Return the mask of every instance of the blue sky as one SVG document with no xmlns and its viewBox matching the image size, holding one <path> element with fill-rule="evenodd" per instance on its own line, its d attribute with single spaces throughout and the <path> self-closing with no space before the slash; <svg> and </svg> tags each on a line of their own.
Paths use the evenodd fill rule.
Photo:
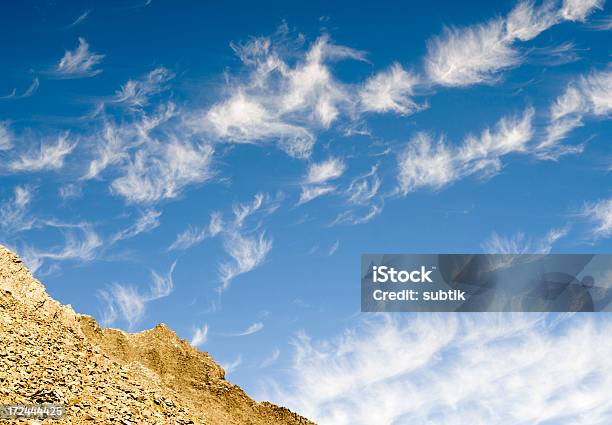
<svg viewBox="0 0 612 425">
<path fill-rule="evenodd" d="M 469 393 L 457 401 L 426 394 L 444 390 L 434 378 L 420 405 L 394 403 L 401 393 L 414 390 L 409 382 L 430 379 L 437 366 L 405 353 L 408 346 L 427 360 L 455 351 L 468 355 L 475 337 L 485 338 L 480 355 L 495 353 L 510 334 L 519 340 L 514 352 L 538 339 L 543 382 L 551 363 L 564 363 L 551 347 L 571 348 L 574 334 L 590 345 L 610 326 L 608 319 L 530 317 L 464 318 L 432 316 L 372 316 L 359 313 L 359 254 L 369 252 L 611 252 L 612 224 L 610 119 L 612 113 L 611 20 L 609 6 L 598 0 L 503 3 L 490 2 L 403 4 L 328 2 L 236 2 L 225 4 L 151 2 L 22 2 L 5 7 L 0 17 L 0 180 L 0 241 L 19 253 L 55 298 L 113 327 L 137 332 L 163 321 L 225 366 L 231 379 L 255 396 L 285 404 L 323 423 L 371 423 L 356 404 L 375 414 L 387 412 L 381 423 L 474 423 L 473 397 L 494 400 L 495 393 Z M 550 412 L 547 418 L 501 412 L 525 401 L 509 397 L 506 405 L 493 403 L 497 416 L 484 423 L 568 423 L 582 413 L 603 424 L 612 413 L 603 395 L 612 388 L 608 379 L 591 384 L 601 403 L 587 409 L 576 401 L 579 395 L 564 393 L 571 415 L 563 416 L 547 401 L 558 393 L 541 388 L 541 404 L 532 409 Z M 583 371 L 563 384 L 574 384 L 589 373 L 605 373 L 611 346 L 590 350 Z M 514 384 L 525 384 L 532 364 L 520 364 Z M 497 379 L 495 365 L 484 362 L 482 379 Z M 387 373 L 371 363 L 396 361 L 402 366 Z M 452 422 L 446 408 L 454 403 L 464 415 Z M 461 363 L 450 363 L 447 372 L 458 380 Z M 315 390 L 316 384 L 334 378 L 326 392 Z M 376 398 L 386 392 L 388 405 Z"/>
</svg>

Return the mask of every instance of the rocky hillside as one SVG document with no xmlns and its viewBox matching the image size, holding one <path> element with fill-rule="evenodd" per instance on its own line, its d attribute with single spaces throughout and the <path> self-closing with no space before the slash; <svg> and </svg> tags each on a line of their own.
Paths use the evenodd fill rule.
<svg viewBox="0 0 612 425">
<path fill-rule="evenodd" d="M 310 421 L 286 409 L 266 402 L 258 403 L 249 398 L 239 387 L 226 381 L 224 371 L 207 353 L 199 352 L 162 323 L 151 330 L 133 334 L 111 329 L 101 329 L 92 317 L 75 314 L 70 306 L 63 306 L 48 296 L 42 284 L 34 278 L 15 254 L 0 245 L 0 404 L 27 404 L 50 403 L 64 404 L 67 408 L 65 423 L 110 424 L 313 424 Z M 59 423 L 48 419 L 44 423 Z"/>
</svg>

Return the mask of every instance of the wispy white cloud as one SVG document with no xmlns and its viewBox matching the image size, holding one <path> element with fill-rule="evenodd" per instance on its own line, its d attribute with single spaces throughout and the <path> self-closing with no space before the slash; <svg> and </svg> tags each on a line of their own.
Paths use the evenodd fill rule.
<svg viewBox="0 0 612 425">
<path fill-rule="evenodd" d="M 27 98 L 33 95 L 38 89 L 40 85 L 39 79 L 35 77 L 31 84 L 21 96 L 17 96 L 20 98 Z"/>
<path fill-rule="evenodd" d="M 496 81 L 499 71 L 514 67 L 520 63 L 520 54 L 512 46 L 512 40 L 506 32 L 505 22 L 501 19 L 496 19 L 484 24 L 460 29 L 449 27 L 445 28 L 443 34 L 435 37 L 428 42 L 428 51 L 425 60 L 425 69 L 430 80 L 437 84 L 445 86 L 465 86 L 482 83 L 490 83 Z"/>
<path fill-rule="evenodd" d="M 3 202 L 0 206 L 0 229 L 6 234 L 14 233 L 29 229 L 33 226 L 35 221 L 34 218 L 28 217 L 28 208 L 31 203 L 33 195 L 33 188 L 26 186 L 16 186 L 14 189 L 14 194 L 13 199 Z"/>
<path fill-rule="evenodd" d="M 58 188 L 58 196 L 64 201 L 72 199 L 77 199 L 82 195 L 83 191 L 82 186 L 76 183 L 68 183 Z"/>
<path fill-rule="evenodd" d="M 82 178 L 89 179 L 97 178 L 101 172 L 111 165 L 116 164 L 127 159 L 128 157 L 125 141 L 114 126 L 106 124 L 103 130 L 98 137 L 96 148 L 96 157 L 91 161 L 87 172 Z"/>
<path fill-rule="evenodd" d="M 341 224 L 346 225 L 356 225 L 365 223 L 370 221 L 380 214 L 383 209 L 385 196 L 379 193 L 382 182 L 378 175 L 378 164 L 371 167 L 370 171 L 364 174 L 354 177 L 349 186 L 345 189 L 343 193 L 346 199 L 347 207 L 346 211 L 341 211 L 330 225 L 333 226 Z"/>
<path fill-rule="evenodd" d="M 187 249 L 198 244 L 207 238 L 217 236 L 223 229 L 223 220 L 221 214 L 216 212 L 211 215 L 209 224 L 205 227 L 191 226 L 183 232 L 177 235 L 176 239 L 168 248 L 169 251 L 176 250 L 182 250 Z"/>
<path fill-rule="evenodd" d="M 152 114 L 141 112 L 136 120 L 118 125 L 105 117 L 103 126 L 90 139 L 90 143 L 93 147 L 93 158 L 89 164 L 88 169 L 82 179 L 88 179 L 99 178 L 101 173 L 108 168 L 115 165 L 125 166 L 129 161 L 131 152 L 138 149 L 147 154 L 159 149 L 161 142 L 155 138 L 155 132 L 160 132 L 163 137 L 169 137 L 161 132 L 161 128 L 178 115 L 175 104 L 170 102 L 159 106 Z"/>
<path fill-rule="evenodd" d="M 221 286 L 217 289 L 221 292 L 228 288 L 233 279 L 260 266 L 265 260 L 272 247 L 272 239 L 266 237 L 265 232 L 249 231 L 244 228 L 245 222 L 249 217 L 259 211 L 269 214 L 279 207 L 278 199 L 273 199 L 258 192 L 251 203 L 236 204 L 233 208 L 234 220 L 227 223 L 223 231 L 223 244 L 226 254 L 230 257 L 230 261 L 226 261 L 220 264 L 219 271 Z"/>
<path fill-rule="evenodd" d="M 238 355 L 238 356 L 234 361 L 221 363 L 220 365 L 224 370 L 226 374 L 230 374 L 236 371 L 238 367 L 242 364 L 242 355 Z"/>
<path fill-rule="evenodd" d="M 261 368 L 266 368 L 271 366 L 277 362 L 279 358 L 281 353 L 279 349 L 275 348 L 270 355 L 263 360 L 261 362 L 259 366 Z"/>
<path fill-rule="evenodd" d="M 34 272 L 40 268 L 45 260 L 63 261 L 70 260 L 76 260 L 85 262 L 93 260 L 103 244 L 103 240 L 93 228 L 92 224 L 86 223 L 70 224 L 55 222 L 45 222 L 44 224 L 48 226 L 57 227 L 64 231 L 65 241 L 63 245 L 49 249 L 41 249 L 30 246 L 25 246 L 20 254 L 31 261 L 27 266 Z"/>
<path fill-rule="evenodd" d="M 20 155 L 20 156 L 9 163 L 9 167 L 12 171 L 21 172 L 28 172 L 48 170 L 60 170 L 64 165 L 65 157 L 73 151 L 77 144 L 76 142 L 70 142 L 68 132 L 58 136 L 56 144 L 50 143 L 42 142 L 37 149 L 33 149 Z"/>
<path fill-rule="evenodd" d="M 91 77 L 97 75 L 103 71 L 97 67 L 102 61 L 105 55 L 93 53 L 89 49 L 89 45 L 84 38 L 80 37 L 78 40 L 80 45 L 75 49 L 71 51 L 66 51 L 56 68 L 54 74 L 59 77 L 64 78 L 76 78 Z"/>
<path fill-rule="evenodd" d="M 204 227 L 191 226 L 185 231 L 179 234 L 167 250 L 186 249 L 199 243 L 204 239 L 220 235 L 222 239 L 225 253 L 229 256 L 229 260 L 222 262 L 219 266 L 219 273 L 221 284 L 218 289 L 220 293 L 228 288 L 233 279 L 258 267 L 263 263 L 272 247 L 272 239 L 266 237 L 265 232 L 258 230 L 259 225 L 254 229 L 249 229 L 246 225 L 247 220 L 256 214 L 261 215 L 267 215 L 273 213 L 280 205 L 282 194 L 278 194 L 275 198 L 262 193 L 257 193 L 251 202 L 235 204 L 232 209 L 232 219 L 224 220 L 220 213 L 216 212 L 211 215 L 211 219 L 208 225 Z"/>
<path fill-rule="evenodd" d="M 7 224 L 12 220 L 11 228 L 19 231 L 26 230 L 35 226 L 39 228 L 54 228 L 60 231 L 64 238 L 64 243 L 47 248 L 41 248 L 26 244 L 19 251 L 26 261 L 30 269 L 34 272 L 39 270 L 47 259 L 56 262 L 52 267 L 57 268 L 57 262 L 73 260 L 72 261 L 86 262 L 95 260 L 103 252 L 119 241 L 134 237 L 141 233 L 150 231 L 158 226 L 161 212 L 153 210 L 147 210 L 141 213 L 140 217 L 130 226 L 111 235 L 104 237 L 95 230 L 93 225 L 88 222 L 72 223 L 34 217 L 28 218 L 26 213 L 31 197 L 31 189 L 18 187 L 16 191 L 16 197 L 10 208 L 6 205 L 0 207 L 0 216 L 5 215 L 4 220 Z M 161 293 L 162 289 L 172 285 L 171 278 L 163 277 L 152 271 L 152 280 Z M 22 223 L 19 227 L 18 222 Z"/>
<path fill-rule="evenodd" d="M 214 175 L 211 169 L 213 149 L 210 145 L 187 142 L 183 142 L 173 138 L 163 144 L 153 141 L 143 148 L 137 151 L 133 157 L 123 168 L 124 174 L 113 181 L 111 187 L 113 193 L 121 196 L 131 203 L 151 204 L 164 199 L 177 197 L 186 186 L 206 181 Z"/>
<path fill-rule="evenodd" d="M 8 124 L 5 122 L 0 122 L 0 151 L 5 151 L 11 149 L 13 145 L 12 141 L 13 137 L 9 128 Z"/>
<path fill-rule="evenodd" d="M 176 261 L 174 261 L 166 275 L 162 275 L 155 271 L 151 271 L 151 284 L 150 293 L 146 300 L 150 301 L 154 300 L 168 296 L 172 291 L 174 287 L 173 279 L 173 275 L 176 265 Z"/>
<path fill-rule="evenodd" d="M 146 310 L 144 297 L 138 291 L 135 287 L 123 285 L 114 282 L 107 290 L 99 290 L 98 295 L 105 304 L 105 308 L 102 314 L 102 324 L 109 325 L 115 322 L 120 318 L 126 320 L 131 328 L 143 318 Z"/>
<path fill-rule="evenodd" d="M 560 13 L 563 19 L 571 21 L 576 21 L 585 22 L 587 17 L 596 10 L 602 10 L 605 0 L 563 0 L 563 4 Z"/>
<path fill-rule="evenodd" d="M 331 256 L 335 254 L 339 248 L 340 244 L 340 241 L 338 240 L 333 243 L 328 252 L 328 256 Z"/>
<path fill-rule="evenodd" d="M 102 323 L 109 325 L 120 319 L 125 320 L 128 324 L 130 329 L 143 319 L 146 312 L 146 307 L 149 302 L 168 296 L 172 291 L 174 286 L 172 277 L 176 264 L 174 261 L 166 275 L 162 275 L 155 271 L 151 271 L 151 283 L 149 288 L 143 292 L 133 285 L 126 285 L 118 283 L 111 284 L 108 288 L 98 291 L 98 295 L 104 304 L 104 308 L 102 312 Z"/>
<path fill-rule="evenodd" d="M 13 91 L 8 95 L 4 96 L 0 96 L 0 100 L 22 99 L 30 97 L 37 91 L 40 85 L 40 82 L 38 78 L 34 78 L 34 79 L 28 88 L 20 95 L 17 94 L 17 89 L 13 89 Z"/>
<path fill-rule="evenodd" d="M 590 26 L 590 28 L 591 28 L 597 31 L 608 31 L 612 30 L 612 16 L 608 16 L 600 19 L 594 20 L 592 22 Z"/>
<path fill-rule="evenodd" d="M 331 193 L 335 191 L 336 187 L 332 185 L 326 184 L 326 182 L 337 179 L 343 175 L 347 168 L 345 163 L 342 159 L 333 157 L 318 163 L 311 163 L 305 176 L 302 183 L 302 189 L 298 205 L 303 204 L 323 195 Z"/>
<path fill-rule="evenodd" d="M 361 110 L 365 112 L 393 112 L 404 115 L 410 114 L 422 108 L 412 98 L 415 92 L 415 88 L 420 81 L 417 75 L 403 69 L 400 65 L 396 63 L 384 71 L 378 73 L 367 80 L 359 91 L 360 105 Z"/>
<path fill-rule="evenodd" d="M 382 200 L 377 203 L 372 203 L 362 210 L 350 209 L 339 213 L 330 225 L 333 226 L 342 224 L 347 225 L 357 225 L 367 223 L 379 215 L 383 209 L 383 203 Z"/>
<path fill-rule="evenodd" d="M 343 160 L 336 158 L 330 158 L 319 163 L 312 163 L 309 167 L 304 183 L 309 184 L 319 184 L 339 178 L 343 174 L 346 169 L 346 165 Z"/>
<path fill-rule="evenodd" d="M 182 250 L 187 249 L 198 244 L 205 239 L 210 235 L 207 227 L 202 227 L 190 226 L 184 231 L 177 235 L 175 240 L 173 242 L 168 248 L 168 251 L 177 250 Z"/>
<path fill-rule="evenodd" d="M 228 82 L 226 99 L 215 104 L 202 114 L 194 116 L 191 124 L 194 130 L 205 132 L 223 140 L 239 143 L 258 143 L 275 142 L 291 156 L 305 158 L 310 156 L 315 140 L 316 130 L 327 128 L 345 111 L 349 113 L 354 107 L 354 102 L 345 86 L 334 78 L 329 67 L 330 62 L 346 59 L 364 60 L 364 52 L 332 44 L 328 36 L 320 36 L 296 62 L 282 54 L 287 51 L 286 46 L 291 43 L 288 28 L 284 24 L 273 37 L 258 37 L 245 44 L 232 46 L 248 71 L 248 78 Z M 298 42 L 303 42 L 298 36 Z"/>
<path fill-rule="evenodd" d="M 537 6 L 535 1 L 529 0 L 527 1 L 519 1 L 506 18 L 505 22 L 507 37 L 507 42 L 511 43 L 517 40 L 526 41 L 533 39 L 551 27 L 559 22 L 559 12 L 554 1 L 546 1 L 540 2 Z"/>
<path fill-rule="evenodd" d="M 272 247 L 272 240 L 266 237 L 264 233 L 255 236 L 249 235 L 243 235 L 236 231 L 228 234 L 224 241 L 224 248 L 226 253 L 231 257 L 231 261 L 222 263 L 219 267 L 219 271 L 222 283 L 220 290 L 222 291 L 227 289 L 233 279 L 240 275 L 251 271 L 261 265 L 265 260 Z"/>
<path fill-rule="evenodd" d="M 340 425 L 416 423 L 455 424 L 480 424 L 501 423 L 512 425 L 531 423 L 551 423 L 566 425 L 578 423 L 603 424 L 612 421 L 612 406 L 609 400 L 609 392 L 612 387 L 612 366 L 609 361 L 612 351 L 612 344 L 602 341 L 602 336 L 612 332 L 612 321 L 588 316 L 574 316 L 553 321 L 542 315 L 444 315 L 428 314 L 404 316 L 382 315 L 362 320 L 358 326 L 347 329 L 336 337 L 315 342 L 302 333 L 295 339 L 293 363 L 283 381 L 261 396 L 300 412 L 318 423 Z"/>
<path fill-rule="evenodd" d="M 427 133 L 420 133 L 415 136 L 404 150 L 398 155 L 398 179 L 400 192 L 406 194 L 421 188 L 439 189 L 459 179 L 478 173 L 484 176 L 490 176 L 499 172 L 502 166 L 501 158 L 511 153 L 524 153 L 528 151 L 527 144 L 533 137 L 532 120 L 534 113 L 534 109 L 528 108 L 522 116 L 504 117 L 498 122 L 493 130 L 487 128 L 478 137 L 469 135 L 459 147 L 449 146 L 442 138 L 436 141 Z"/>
<path fill-rule="evenodd" d="M 162 212 L 151 209 L 143 212 L 133 224 L 113 235 L 110 239 L 111 243 L 117 242 L 123 240 L 132 238 L 142 233 L 148 232 L 156 228 L 161 224 L 159 218 Z"/>
<path fill-rule="evenodd" d="M 248 328 L 243 331 L 236 333 L 232 333 L 226 335 L 229 336 L 238 337 L 251 335 L 260 331 L 264 328 L 264 324 L 260 322 L 256 322 L 256 323 L 251 324 Z"/>
<path fill-rule="evenodd" d="M 278 206 L 277 202 L 272 200 L 268 195 L 261 193 L 256 193 L 251 203 L 240 203 L 233 205 L 232 210 L 234 218 L 233 221 L 233 227 L 241 228 L 246 220 L 251 216 L 262 209 L 267 203 L 266 212 L 267 213 L 273 212 Z"/>
<path fill-rule="evenodd" d="M 87 9 L 76 18 L 71 24 L 66 27 L 69 28 L 73 28 L 77 26 L 86 20 L 89 15 L 90 15 L 91 11 L 90 9 Z"/>
<path fill-rule="evenodd" d="M 158 67 L 139 80 L 130 80 L 117 91 L 114 101 L 118 103 L 124 104 L 131 108 L 138 109 L 146 106 L 149 102 L 150 97 L 162 92 L 167 89 L 167 83 L 174 78 L 174 74 L 164 67 Z"/>
<path fill-rule="evenodd" d="M 314 135 L 307 129 L 296 124 L 287 123 L 276 117 L 269 111 L 256 99 L 251 99 L 240 90 L 229 99 L 216 105 L 206 114 L 204 126 L 209 127 L 216 136 L 225 139 L 238 143 L 254 143 L 269 140 L 279 140 L 280 147 L 293 157 L 306 157 L 310 156 L 314 143 Z"/>
<path fill-rule="evenodd" d="M 336 187 L 332 185 L 316 185 L 314 186 L 303 186 L 299 197 L 298 204 L 299 205 L 309 202 L 321 196 L 334 192 L 336 189 Z"/>
<path fill-rule="evenodd" d="M 207 343 L 208 337 L 209 327 L 206 323 L 204 325 L 195 329 L 192 337 L 190 343 L 193 347 L 199 347 Z"/>
<path fill-rule="evenodd" d="M 612 236 L 612 198 L 608 199 L 603 199 L 598 201 L 585 204 L 581 211 L 581 215 L 591 221 L 593 225 L 592 233 L 595 238 L 607 238 Z"/>
<path fill-rule="evenodd" d="M 566 236 L 569 231 L 569 226 L 552 229 L 543 237 L 535 240 L 527 237 L 524 233 L 520 232 L 511 237 L 503 237 L 494 232 L 488 240 L 481 244 L 483 252 L 490 254 L 549 254 L 554 244 L 560 239 Z"/>
<path fill-rule="evenodd" d="M 378 169 L 378 165 L 374 165 L 368 173 L 355 177 L 351 182 L 346 191 L 346 195 L 349 203 L 355 205 L 366 205 L 371 203 L 373 198 L 378 194 L 381 186 L 381 179 L 377 176 Z"/>
<path fill-rule="evenodd" d="M 584 21 L 589 14 L 601 7 L 602 2 L 598 0 L 565 0 L 560 10 L 555 2 L 545 1 L 538 5 L 531 1 L 520 1 L 505 18 L 496 18 L 484 23 L 462 28 L 446 27 L 441 35 L 434 37 L 428 42 L 428 48 L 425 60 L 425 70 L 431 82 L 444 86 L 466 86 L 485 83 L 493 83 L 499 80 L 501 71 L 515 67 L 523 62 L 525 55 L 515 46 L 517 42 L 531 40 L 552 26 L 564 20 Z"/>
<path fill-rule="evenodd" d="M 146 299 L 134 286 L 124 285 L 114 283 L 106 290 L 100 290 L 98 293 L 99 298 L 105 303 L 105 308 L 102 314 L 102 324 L 109 325 L 114 323 L 120 319 L 127 321 L 130 330 L 143 319 L 146 311 Z"/>
<path fill-rule="evenodd" d="M 583 125 L 583 120 L 588 117 L 603 118 L 609 118 L 612 113 L 612 71 L 608 69 L 604 71 L 595 71 L 579 77 L 568 86 L 563 94 L 556 99 L 551 106 L 549 123 L 546 129 L 546 134 L 538 147 L 540 157 L 547 159 L 555 159 L 564 154 L 580 152 L 584 149 L 582 145 L 563 145 L 559 143 L 566 138 L 572 130 Z"/>
</svg>

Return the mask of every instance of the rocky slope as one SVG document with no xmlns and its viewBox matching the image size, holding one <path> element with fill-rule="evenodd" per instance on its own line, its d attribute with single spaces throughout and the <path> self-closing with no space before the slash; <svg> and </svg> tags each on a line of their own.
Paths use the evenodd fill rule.
<svg viewBox="0 0 612 425">
<path fill-rule="evenodd" d="M 66 423 L 135 424 L 307 424 L 313 423 L 287 409 L 266 402 L 258 403 L 249 398 L 239 387 L 226 381 L 223 370 L 207 353 L 199 352 L 162 323 L 151 330 L 133 334 L 111 329 L 101 329 L 92 317 L 75 314 L 70 306 L 63 306 L 48 296 L 42 284 L 34 279 L 17 256 L 0 245 L 0 404 L 24 404 L 57 403 L 67 405 Z M 61 423 L 47 419 L 44 423 Z"/>
</svg>

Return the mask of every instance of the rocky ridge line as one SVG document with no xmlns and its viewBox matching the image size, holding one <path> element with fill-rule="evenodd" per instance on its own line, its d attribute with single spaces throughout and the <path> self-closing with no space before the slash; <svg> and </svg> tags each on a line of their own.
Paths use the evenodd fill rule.
<svg viewBox="0 0 612 425">
<path fill-rule="evenodd" d="M 256 403 L 241 389 L 226 380 L 224 370 L 206 353 L 198 351 L 162 323 L 149 331 L 131 334 L 118 330 L 100 328 L 93 318 L 75 313 L 71 307 L 62 305 L 48 296 L 43 285 L 35 279 L 16 255 L 0 245 L 0 404 L 24 404 L 59 403 L 67 406 L 67 420 L 60 422 L 47 419 L 44 423 L 93 424 L 256 424 L 314 424 L 285 408 L 266 402 Z"/>
</svg>

